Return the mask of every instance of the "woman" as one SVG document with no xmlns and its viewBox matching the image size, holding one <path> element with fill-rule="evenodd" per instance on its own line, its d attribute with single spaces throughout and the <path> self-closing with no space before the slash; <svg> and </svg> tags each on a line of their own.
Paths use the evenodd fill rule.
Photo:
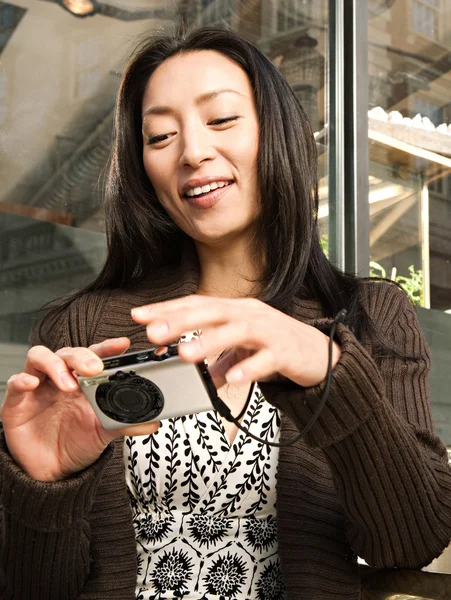
<svg viewBox="0 0 451 600">
<path fill-rule="evenodd" d="M 356 555 L 375 566 L 419 568 L 439 555 L 451 537 L 451 481 L 444 448 L 433 432 L 425 384 L 430 360 L 412 305 L 396 285 L 383 282 L 367 282 L 339 273 L 326 261 L 318 240 L 315 143 L 306 116 L 285 80 L 260 52 L 231 32 L 204 28 L 182 37 L 151 39 L 137 50 L 124 74 L 118 97 L 115 140 L 108 189 L 108 259 L 97 281 L 48 314 L 35 335 L 23 373 L 11 377 L 2 411 L 2 598 L 28 599 L 103 598 L 220 598 L 355 599 L 361 597 Z M 347 322 L 338 326 L 332 357 L 333 379 L 327 402 L 309 433 L 293 446 L 269 449 L 221 420 L 215 411 L 154 424 L 105 432 L 79 389 L 73 372 L 89 377 L 102 371 L 100 358 L 169 342 L 199 329 L 203 332 L 180 346 L 180 356 L 190 363 L 206 357 L 220 395 L 237 416 L 244 408 L 243 423 L 271 443 L 291 438 L 309 422 L 320 401 L 327 372 L 330 322 L 342 307 L 348 310 Z"/>
</svg>

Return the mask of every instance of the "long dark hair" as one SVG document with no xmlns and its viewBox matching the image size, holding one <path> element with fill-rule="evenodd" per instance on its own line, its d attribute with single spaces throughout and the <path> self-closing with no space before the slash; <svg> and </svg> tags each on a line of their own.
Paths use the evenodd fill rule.
<svg viewBox="0 0 451 600">
<path fill-rule="evenodd" d="M 371 324 L 362 308 L 359 292 L 360 279 L 337 270 L 326 258 L 320 244 L 317 217 L 318 203 L 317 156 L 315 140 L 306 113 L 291 88 L 273 64 L 254 46 L 231 31 L 210 27 L 205 27 L 182 33 L 152 36 L 138 46 L 124 71 L 117 99 L 114 140 L 106 192 L 106 224 L 108 252 L 105 264 L 95 281 L 64 301 L 60 308 L 86 292 L 103 289 L 131 287 L 150 276 L 156 268 L 179 262 L 184 235 L 173 223 L 161 205 L 145 172 L 142 157 L 143 148 L 141 111 L 143 95 L 150 76 L 166 59 L 177 54 L 211 49 L 233 60 L 246 72 L 252 86 L 260 127 L 260 142 L 258 162 L 258 179 L 261 207 L 257 228 L 257 239 L 261 242 L 265 266 L 261 278 L 261 299 L 278 309 L 288 311 L 294 296 L 319 300 L 326 316 L 334 316 L 343 306 L 348 310 L 347 322 L 360 337 L 371 329 Z"/>
</svg>

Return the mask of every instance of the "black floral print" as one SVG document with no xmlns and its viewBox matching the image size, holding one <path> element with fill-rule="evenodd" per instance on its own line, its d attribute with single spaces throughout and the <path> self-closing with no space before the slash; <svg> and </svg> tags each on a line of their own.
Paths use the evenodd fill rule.
<svg viewBox="0 0 451 600">
<path fill-rule="evenodd" d="M 146 513 L 137 520 L 135 524 L 135 530 L 138 539 L 148 542 L 152 542 L 156 541 L 161 542 L 172 530 L 172 524 L 176 521 L 172 515 L 168 515 L 163 518 L 159 518 L 158 516 L 149 512 Z"/>
<path fill-rule="evenodd" d="M 257 600 L 283 600 L 284 596 L 284 587 L 281 569 L 279 563 L 272 561 L 265 568 L 257 584 Z"/>
<path fill-rule="evenodd" d="M 183 595 L 183 592 L 188 592 L 187 583 L 192 577 L 193 570 L 193 562 L 185 552 L 173 550 L 170 552 L 165 552 L 163 556 L 158 560 L 154 570 L 151 574 L 151 580 L 156 591 L 160 594 L 164 593 L 169 590 L 179 597 Z"/>
<path fill-rule="evenodd" d="M 261 519 L 251 518 L 247 519 L 244 525 L 245 535 L 245 539 L 252 548 L 253 551 L 257 551 L 268 550 L 277 543 L 277 532 L 276 521 L 273 516 L 270 516 L 266 519 Z"/>
<path fill-rule="evenodd" d="M 246 579 L 245 575 L 247 570 L 243 561 L 240 557 L 233 555 L 229 552 L 226 556 L 220 556 L 213 564 L 208 571 L 208 573 L 205 577 L 205 582 L 208 593 L 220 596 L 233 597 L 239 593 Z"/>
<path fill-rule="evenodd" d="M 212 410 L 207 412 L 163 421 L 159 430 L 151 436 L 137 436 L 124 439 L 124 453 L 127 489 L 130 497 L 137 546 L 138 564 L 135 596 L 137 600 L 164 600 L 189 596 L 190 600 L 283 600 L 283 585 L 278 556 L 275 500 L 278 450 L 257 442 L 239 431 L 232 444 L 228 439 L 220 417 Z M 280 426 L 279 412 L 266 402 L 256 384 L 242 423 L 259 437 L 277 442 Z"/>
<path fill-rule="evenodd" d="M 218 542 L 222 541 L 227 532 L 233 527 L 229 519 L 215 517 L 204 515 L 193 515 L 188 522 L 189 523 L 188 528 L 191 537 L 197 541 L 201 547 L 204 545 L 209 549 L 210 545 L 215 546 Z"/>
</svg>

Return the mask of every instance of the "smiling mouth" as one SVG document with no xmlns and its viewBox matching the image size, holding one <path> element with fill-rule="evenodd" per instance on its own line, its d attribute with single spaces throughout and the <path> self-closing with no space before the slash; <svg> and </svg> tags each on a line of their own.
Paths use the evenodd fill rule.
<svg viewBox="0 0 451 600">
<path fill-rule="evenodd" d="M 213 191 L 221 189 L 225 187 L 229 186 L 235 182 L 231 180 L 229 181 L 215 182 L 211 184 L 208 184 L 204 186 L 195 188 L 191 190 L 184 194 L 184 198 L 190 199 L 201 198 L 207 195 Z"/>
</svg>

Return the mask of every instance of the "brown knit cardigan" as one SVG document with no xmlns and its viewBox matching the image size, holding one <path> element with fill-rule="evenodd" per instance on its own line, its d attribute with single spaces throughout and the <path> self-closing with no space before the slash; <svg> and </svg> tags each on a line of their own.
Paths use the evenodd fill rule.
<svg viewBox="0 0 451 600">
<path fill-rule="evenodd" d="M 408 355 L 420 355 L 416 360 L 374 356 L 370 345 L 362 346 L 343 324 L 337 330 L 343 353 L 334 371 L 331 392 L 321 416 L 304 440 L 279 452 L 277 495 L 279 549 L 288 600 L 355 600 L 361 597 L 356 555 L 364 558 L 369 564 L 382 567 L 419 568 L 438 556 L 451 539 L 451 476 L 444 447 L 434 433 L 429 408 L 426 382 L 430 359 L 412 304 L 395 285 L 379 282 L 364 284 L 364 305 L 381 333 Z M 137 562 L 131 510 L 126 489 L 121 439 L 110 445 L 96 463 L 70 480 L 54 483 L 33 481 L 12 462 L 2 435 L 0 453 L 1 497 L 1 526 L 0 599 L 5 600 L 64 600 L 69 599 L 134 600 Z M 194 293 L 198 287 L 196 270 L 168 269 L 152 284 L 130 291 L 119 290 L 90 293 L 71 304 L 62 315 L 46 325 L 32 343 L 42 342 L 55 350 L 63 346 L 84 346 L 116 336 L 129 336 L 134 350 L 148 347 L 144 328 L 131 321 L 131 307 Z M 308 422 L 317 405 L 323 386 L 305 389 L 295 385 L 261 383 L 265 398 L 283 411 L 282 440 L 290 438 Z M 294 318 L 317 325 L 322 316 L 318 303 L 294 299 L 291 312 Z"/>
</svg>

